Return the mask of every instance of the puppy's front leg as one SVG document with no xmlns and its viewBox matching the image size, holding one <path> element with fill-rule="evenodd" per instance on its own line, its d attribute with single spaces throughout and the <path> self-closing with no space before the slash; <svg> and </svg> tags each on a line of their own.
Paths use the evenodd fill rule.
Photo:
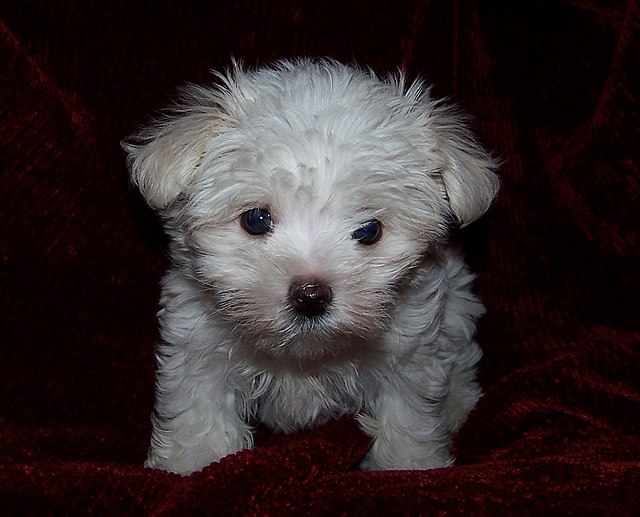
<svg viewBox="0 0 640 517">
<path fill-rule="evenodd" d="M 156 408 L 152 418 L 153 427 L 150 448 L 146 466 L 170 471 L 185 475 L 197 471 L 227 455 L 252 446 L 252 436 L 251 429 L 238 415 L 233 393 L 216 382 L 205 379 L 185 378 L 179 381 L 175 378 L 170 379 L 166 372 L 159 374 Z"/>
<path fill-rule="evenodd" d="M 250 427 L 239 414 L 235 390 L 229 387 L 228 353 L 215 330 L 207 326 L 205 308 L 198 296 L 190 296 L 188 281 L 177 272 L 167 274 L 164 283 L 164 289 L 159 316 L 163 341 L 157 352 L 156 404 L 152 422 L 153 427 L 150 448 L 146 466 L 171 471 L 185 475 L 197 471 L 227 455 L 252 446 L 252 433 Z"/>
<path fill-rule="evenodd" d="M 450 452 L 451 432 L 439 414 L 438 405 L 426 400 L 408 386 L 383 385 L 373 406 L 373 413 L 369 415 L 363 414 L 358 417 L 362 430 L 374 438 L 373 445 L 360 465 L 363 470 L 375 470 L 426 469 L 450 466 L 453 462 Z"/>
</svg>

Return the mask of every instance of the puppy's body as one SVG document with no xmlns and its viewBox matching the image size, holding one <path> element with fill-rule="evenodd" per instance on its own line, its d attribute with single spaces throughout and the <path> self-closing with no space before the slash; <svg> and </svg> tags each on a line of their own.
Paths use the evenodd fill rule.
<svg viewBox="0 0 640 517">
<path fill-rule="evenodd" d="M 171 242 L 172 268 L 164 279 L 160 318 L 162 340 L 158 352 L 157 400 L 148 465 L 186 474 L 252 444 L 251 423 L 257 418 L 273 429 L 288 432 L 320 425 L 337 416 L 356 414 L 363 429 L 375 439 L 362 467 L 372 469 L 427 468 L 449 465 L 451 439 L 480 395 L 474 372 L 481 353 L 473 338 L 476 320 L 484 311 L 469 289 L 472 278 L 458 253 L 447 245 L 447 228 L 454 219 L 465 225 L 486 211 L 497 189 L 492 160 L 474 141 L 457 116 L 439 102 L 433 102 L 419 82 L 406 89 L 402 79 L 383 81 L 369 73 L 333 62 L 297 61 L 249 73 L 237 68 L 216 89 L 191 88 L 175 114 L 140 134 L 136 142 L 126 145 L 133 177 L 151 206 L 161 211 Z"/>
</svg>

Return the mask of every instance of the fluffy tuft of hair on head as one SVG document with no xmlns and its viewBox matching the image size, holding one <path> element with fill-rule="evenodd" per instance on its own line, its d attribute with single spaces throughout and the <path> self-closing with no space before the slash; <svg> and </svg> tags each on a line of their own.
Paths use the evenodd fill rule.
<svg viewBox="0 0 640 517">
<path fill-rule="evenodd" d="M 499 188 L 499 181 L 494 172 L 499 164 L 474 138 L 463 115 L 444 101 L 431 99 L 430 88 L 420 78 L 407 85 L 406 75 L 401 71 L 381 81 L 372 70 L 348 66 L 330 59 L 302 59 L 282 60 L 271 67 L 254 70 L 245 69 L 240 61 L 233 60 L 230 68 L 223 72 L 213 72 L 218 82 L 212 87 L 189 85 L 182 89 L 180 99 L 166 115 L 123 141 L 132 180 L 152 208 L 161 210 L 174 201 L 197 176 L 199 166 L 212 140 L 227 129 L 237 126 L 239 119 L 251 110 L 256 99 L 270 97 L 271 102 L 305 92 L 305 85 L 319 92 L 324 88 L 326 95 L 318 95 L 317 103 L 321 104 L 336 90 L 342 90 L 347 97 L 360 89 L 373 98 L 379 93 L 392 97 L 387 107 L 397 112 L 424 121 L 424 142 L 417 144 L 424 147 L 426 155 L 438 154 L 443 159 L 440 173 L 443 195 L 447 197 L 453 217 L 463 227 L 479 218 L 490 206 Z"/>
</svg>

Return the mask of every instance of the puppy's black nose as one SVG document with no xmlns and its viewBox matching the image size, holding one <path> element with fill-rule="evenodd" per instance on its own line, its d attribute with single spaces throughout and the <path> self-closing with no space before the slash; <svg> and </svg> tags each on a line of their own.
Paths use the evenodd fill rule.
<svg viewBox="0 0 640 517">
<path fill-rule="evenodd" d="M 291 286 L 289 292 L 289 296 L 292 304 L 296 311 L 305 316 L 309 317 L 316 316 L 322 313 L 326 310 L 332 299 L 332 291 L 329 285 L 319 282 L 314 281 L 302 282 L 294 281 Z"/>
</svg>

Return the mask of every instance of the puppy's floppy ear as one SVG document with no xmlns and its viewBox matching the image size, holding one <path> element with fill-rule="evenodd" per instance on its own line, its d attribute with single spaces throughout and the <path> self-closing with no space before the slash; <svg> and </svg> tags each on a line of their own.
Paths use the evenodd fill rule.
<svg viewBox="0 0 640 517">
<path fill-rule="evenodd" d="M 174 108 L 172 113 L 122 141 L 121 145 L 128 154 L 127 161 L 133 183 L 138 187 L 148 203 L 154 209 L 161 210 L 175 200 L 184 189 L 194 178 L 208 146 L 215 135 L 219 133 L 222 125 L 229 119 L 229 115 L 221 107 L 221 99 L 214 90 L 191 86 L 183 91 L 183 102 Z"/>
<path fill-rule="evenodd" d="M 440 173 L 452 212 L 460 226 L 464 226 L 478 219 L 490 206 L 499 189 L 499 178 L 493 171 L 498 168 L 498 163 L 476 140 L 468 128 L 464 117 L 451 108 L 441 104 L 435 107 L 429 122 L 435 134 L 436 142 L 434 151 L 440 155 L 444 165 Z"/>
</svg>

